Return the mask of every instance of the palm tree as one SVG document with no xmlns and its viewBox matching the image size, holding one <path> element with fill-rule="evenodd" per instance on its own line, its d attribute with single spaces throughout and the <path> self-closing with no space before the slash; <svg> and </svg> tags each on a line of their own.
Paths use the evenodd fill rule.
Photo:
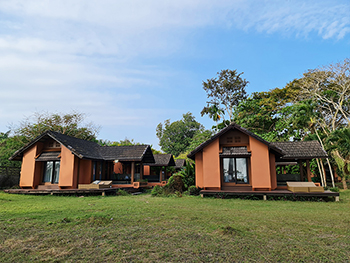
<svg viewBox="0 0 350 263">
<path fill-rule="evenodd" d="M 202 116 L 206 114 L 210 115 L 209 116 L 209 118 L 213 119 L 216 123 L 216 131 L 218 131 L 218 122 L 221 118 L 220 114 L 224 114 L 224 111 L 215 104 L 209 107 L 206 107 L 202 110 L 201 115 Z"/>
<path fill-rule="evenodd" d="M 333 156 L 338 166 L 342 173 L 341 178 L 342 178 L 343 188 L 347 189 L 346 179 L 347 181 L 350 177 L 350 128 L 345 128 L 333 131 L 326 140 L 327 145 Z"/>
</svg>

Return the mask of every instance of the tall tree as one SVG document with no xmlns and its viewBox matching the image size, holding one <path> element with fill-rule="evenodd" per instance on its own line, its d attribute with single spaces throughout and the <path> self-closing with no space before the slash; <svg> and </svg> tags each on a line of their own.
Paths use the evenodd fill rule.
<svg viewBox="0 0 350 263">
<path fill-rule="evenodd" d="M 6 133 L 0 132 L 0 143 L 1 143 L 7 139 L 8 139 L 10 133 L 10 129 L 9 131 L 5 132 Z"/>
<path fill-rule="evenodd" d="M 293 102 L 299 91 L 299 87 L 294 86 L 293 83 L 289 83 L 283 89 L 276 88 L 266 92 L 254 92 L 246 99 L 241 101 L 237 107 L 235 107 L 234 116 L 234 122 L 251 131 L 259 135 L 269 141 L 288 140 L 291 135 L 286 133 L 288 127 L 285 120 L 284 115 L 289 113 L 282 111 Z"/>
<path fill-rule="evenodd" d="M 8 137 L 4 138 L 0 141 L 0 166 L 13 166 L 20 167 L 21 164 L 18 162 L 13 162 L 9 161 L 9 159 L 13 154 L 14 152 L 24 146 L 26 139 L 20 136 L 10 136 L 8 133 Z"/>
<path fill-rule="evenodd" d="M 207 111 L 213 106 L 228 115 L 228 119 L 230 122 L 233 121 L 233 115 L 234 107 L 238 105 L 241 101 L 247 98 L 246 87 L 249 82 L 245 79 L 240 76 L 244 73 L 239 73 L 235 70 L 227 69 L 217 73 L 217 78 L 206 79 L 208 80 L 203 82 L 203 88 L 207 94 L 207 98 L 210 99 L 207 103 L 207 106 L 202 109 L 202 115 L 210 113 Z"/>
<path fill-rule="evenodd" d="M 15 135 L 19 136 L 23 136 L 29 141 L 33 139 L 41 134 L 47 130 L 55 131 L 64 134 L 86 140 L 95 140 L 99 130 L 99 127 L 90 122 L 91 123 L 83 123 L 86 116 L 85 114 L 73 111 L 74 112 L 63 114 L 65 113 L 47 113 L 49 112 L 42 113 L 36 112 L 31 116 L 20 122 L 19 127 L 15 128 L 14 131 Z"/>
<path fill-rule="evenodd" d="M 344 61 L 315 69 L 314 70 L 310 70 L 304 74 L 303 78 L 297 80 L 297 84 L 300 85 L 301 91 L 301 99 L 312 99 L 316 104 L 317 110 L 321 116 L 318 120 L 318 125 L 323 129 L 325 133 L 329 133 L 343 127 L 350 126 L 350 59 L 348 58 L 344 60 Z"/>
<path fill-rule="evenodd" d="M 347 190 L 346 180 L 350 179 L 350 128 L 345 128 L 343 129 L 335 130 L 327 137 L 326 141 L 328 146 L 328 150 L 330 150 L 338 167 L 341 172 L 339 175 L 341 176 L 343 184 L 343 188 Z"/>
<path fill-rule="evenodd" d="M 101 139 L 97 141 L 99 142 L 96 142 L 102 146 L 127 146 L 138 145 L 142 145 L 142 143 L 137 142 L 136 143 L 134 139 L 131 139 L 131 140 L 126 137 L 124 140 L 116 141 L 103 140 Z"/>
<path fill-rule="evenodd" d="M 96 137 L 99 129 L 100 128 L 91 123 L 84 123 L 85 114 L 76 112 L 66 114 L 60 113 L 61 114 L 55 113 L 52 114 L 48 113 L 39 113 L 37 112 L 19 123 L 18 127 L 12 127 L 13 133 L 12 136 L 9 132 L 0 134 L 0 165 L 20 165 L 20 162 L 10 162 L 8 159 L 14 152 L 22 147 L 27 143 L 47 130 L 55 131 L 58 132 L 82 139 L 96 141 Z"/>
<path fill-rule="evenodd" d="M 224 111 L 221 109 L 216 105 L 214 105 L 210 106 L 204 107 L 202 111 L 201 110 L 201 115 L 202 117 L 207 114 L 208 114 L 210 118 L 214 120 L 216 123 L 216 131 L 218 131 L 218 123 L 221 118 L 220 114 L 224 114 Z"/>
<path fill-rule="evenodd" d="M 182 119 L 171 123 L 169 118 L 163 123 L 159 123 L 156 129 L 156 134 L 159 140 L 159 144 L 161 148 L 165 153 L 172 154 L 176 156 L 187 151 L 187 149 L 191 143 L 193 138 L 195 134 L 204 130 L 203 125 L 196 121 L 192 113 L 189 112 L 185 114 L 184 113 Z"/>
</svg>

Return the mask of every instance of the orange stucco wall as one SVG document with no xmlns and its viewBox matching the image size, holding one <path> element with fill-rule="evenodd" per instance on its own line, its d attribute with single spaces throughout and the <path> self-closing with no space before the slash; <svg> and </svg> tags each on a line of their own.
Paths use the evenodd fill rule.
<svg viewBox="0 0 350 263">
<path fill-rule="evenodd" d="M 77 159 L 70 150 L 65 147 L 61 146 L 61 162 L 60 167 L 59 182 L 59 186 L 62 187 L 73 187 L 75 183 L 76 185 L 77 171 L 77 164 L 76 166 Z"/>
<path fill-rule="evenodd" d="M 79 184 L 90 184 L 92 180 L 92 162 L 91 160 L 87 160 L 81 159 L 79 162 Z"/>
<path fill-rule="evenodd" d="M 20 187 L 24 188 L 29 187 L 34 188 L 40 183 L 41 175 L 41 162 L 35 162 L 35 157 L 39 154 L 43 147 L 42 143 L 38 142 L 38 143 L 34 145 L 23 154 L 21 169 L 20 183 Z"/>
<path fill-rule="evenodd" d="M 206 188 L 221 189 L 220 168 L 219 146 L 219 139 L 216 139 L 204 148 L 202 153 L 203 163 L 203 186 Z"/>
<path fill-rule="evenodd" d="M 195 155 L 196 171 L 196 186 L 207 189 L 221 189 L 222 185 L 221 180 L 222 180 L 220 160 L 220 152 L 223 147 L 242 146 L 246 146 L 248 151 L 251 153 L 248 164 L 249 178 L 249 184 L 253 190 L 265 189 L 268 190 L 275 189 L 277 185 L 275 165 L 275 158 L 274 154 L 270 153 L 267 145 L 260 141 L 237 130 L 232 130 L 224 134 L 208 145 L 201 151 Z"/>
<path fill-rule="evenodd" d="M 275 155 L 272 153 L 269 154 L 270 164 L 270 172 L 271 184 L 271 188 L 272 190 L 277 188 L 277 181 L 276 170 L 275 159 Z"/>
<path fill-rule="evenodd" d="M 201 151 L 195 155 L 195 176 L 196 186 L 199 187 L 203 188 L 204 187 L 203 182 L 203 156 Z"/>
<path fill-rule="evenodd" d="M 114 172 L 117 174 L 122 174 L 123 172 L 123 164 L 120 162 L 116 163 L 114 165 Z"/>
<path fill-rule="evenodd" d="M 251 152 L 250 165 L 251 163 L 251 185 L 253 189 L 264 188 L 271 189 L 270 167 L 269 152 L 268 146 L 252 137 L 249 137 L 249 149 Z"/>
<path fill-rule="evenodd" d="M 145 169 L 142 171 L 144 171 L 143 175 L 147 176 L 150 175 L 150 166 L 146 165 L 145 165 L 143 169 Z"/>
<path fill-rule="evenodd" d="M 60 168 L 59 179 L 58 187 L 71 188 L 78 188 L 78 183 L 83 184 L 91 183 L 92 177 L 92 161 L 88 160 L 80 159 L 74 155 L 72 153 L 70 150 L 63 146 L 59 149 L 61 150 Z M 25 188 L 29 187 L 34 189 L 40 184 L 42 184 L 43 168 L 43 162 L 35 161 L 35 157 L 41 153 L 44 148 L 45 144 L 40 142 L 38 142 L 23 153 L 20 181 L 20 187 Z"/>
</svg>

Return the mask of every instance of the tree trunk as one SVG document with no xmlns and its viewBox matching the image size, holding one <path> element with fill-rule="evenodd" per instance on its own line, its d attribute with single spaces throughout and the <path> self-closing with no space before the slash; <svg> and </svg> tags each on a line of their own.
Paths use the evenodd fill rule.
<svg viewBox="0 0 350 263">
<path fill-rule="evenodd" d="M 333 171 L 329 160 L 327 157 L 327 161 L 329 168 L 332 182 L 332 186 L 334 189 L 335 185 L 334 182 L 334 178 Z"/>
<path fill-rule="evenodd" d="M 320 159 L 320 164 L 324 178 L 325 183 L 325 187 L 327 187 L 327 179 L 325 170 L 322 159 Z"/>
<path fill-rule="evenodd" d="M 317 165 L 319 170 L 321 182 L 323 187 L 325 186 L 325 183 L 322 171 L 320 166 L 319 159 L 316 159 Z"/>
<path fill-rule="evenodd" d="M 348 189 L 346 180 L 344 176 L 342 177 L 343 189 L 346 190 Z"/>
</svg>

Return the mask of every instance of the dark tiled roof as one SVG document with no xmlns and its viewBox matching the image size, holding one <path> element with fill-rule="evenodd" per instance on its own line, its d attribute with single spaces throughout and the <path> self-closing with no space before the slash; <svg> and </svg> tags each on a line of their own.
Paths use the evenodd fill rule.
<svg viewBox="0 0 350 263">
<path fill-rule="evenodd" d="M 147 145 L 135 145 L 131 146 L 100 146 L 100 150 L 101 154 L 102 155 L 104 160 L 114 160 L 118 159 L 120 161 L 135 161 L 154 162 L 154 158 L 152 158 L 152 153 L 151 148 Z"/>
<path fill-rule="evenodd" d="M 23 152 L 39 141 L 43 141 L 45 138 L 49 137 L 53 139 L 72 151 L 72 153 L 82 159 L 107 160 L 134 161 L 141 161 L 150 163 L 154 162 L 153 154 L 149 145 L 118 146 L 108 147 L 110 146 L 101 146 L 94 142 L 81 139 L 73 137 L 56 132 L 51 131 L 47 131 L 39 136 L 29 143 L 14 153 L 10 160 L 22 160 Z"/>
<path fill-rule="evenodd" d="M 281 159 L 305 159 L 322 158 L 326 158 L 328 157 L 327 153 L 323 150 L 319 142 L 317 141 L 299 141 L 293 142 L 287 141 L 289 142 L 276 142 L 270 143 L 277 147 L 283 150 L 284 154 L 285 153 Z"/>
<path fill-rule="evenodd" d="M 223 147 L 223 150 L 221 154 L 219 155 L 224 156 L 249 156 L 252 154 L 247 151 L 247 147 L 243 146 L 244 147 Z"/>
<path fill-rule="evenodd" d="M 189 158 L 194 159 L 196 153 L 200 151 L 209 144 L 222 135 L 228 131 L 236 129 L 247 135 L 252 137 L 265 144 L 269 146 L 269 148 L 279 155 L 280 155 L 284 154 L 280 148 L 273 145 L 269 142 L 263 139 L 257 135 L 242 127 L 234 123 L 233 123 L 219 132 L 213 136 L 208 140 L 200 145 L 194 150 L 190 153 L 188 155 Z"/>
<path fill-rule="evenodd" d="M 154 154 L 154 157 L 155 163 L 145 163 L 145 165 L 154 166 L 175 166 L 175 162 L 173 158 L 172 154 Z"/>
<path fill-rule="evenodd" d="M 59 156 L 61 152 L 44 152 L 42 153 L 41 153 L 39 157 L 35 160 L 38 161 L 56 161 L 60 160 Z"/>
<path fill-rule="evenodd" d="M 180 169 L 185 166 L 186 166 L 186 160 L 184 159 L 176 159 L 175 162 L 175 167 L 176 169 Z"/>
<path fill-rule="evenodd" d="M 62 144 L 80 158 L 93 159 L 103 160 L 103 159 L 100 153 L 100 145 L 94 142 L 81 139 L 73 137 L 63 134 L 57 132 L 49 131 L 48 130 L 47 135 L 58 142 Z"/>
</svg>

